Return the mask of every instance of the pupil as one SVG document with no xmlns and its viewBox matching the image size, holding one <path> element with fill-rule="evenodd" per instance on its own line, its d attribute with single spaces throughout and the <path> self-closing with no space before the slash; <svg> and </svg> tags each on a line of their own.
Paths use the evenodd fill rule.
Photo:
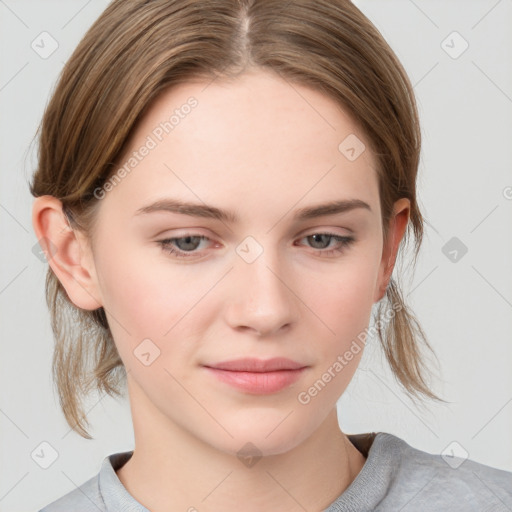
<svg viewBox="0 0 512 512">
<path fill-rule="evenodd" d="M 313 238 L 315 242 L 320 242 L 321 244 L 321 240 L 318 240 L 318 238 L 327 237 L 327 239 L 329 235 L 320 234 L 316 234 L 311 236 L 313 237 Z"/>
</svg>

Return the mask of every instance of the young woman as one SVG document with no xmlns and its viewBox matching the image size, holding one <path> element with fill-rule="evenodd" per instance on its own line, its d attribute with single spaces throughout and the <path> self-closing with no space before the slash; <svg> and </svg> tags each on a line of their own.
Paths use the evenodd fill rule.
<svg viewBox="0 0 512 512">
<path fill-rule="evenodd" d="M 474 462 L 425 453 L 386 431 L 347 435 L 340 430 L 335 404 L 350 382 L 362 356 L 373 304 L 379 303 L 378 336 L 395 376 L 412 397 L 440 400 L 429 388 L 421 347 L 431 349 L 392 276 L 397 255 L 412 230 L 418 255 L 423 233 L 423 219 L 416 200 L 416 180 L 420 150 L 420 130 L 413 90 L 402 66 L 376 28 L 351 2 L 343 0 L 206 0 L 114 0 L 87 33 L 65 67 L 41 124 L 39 165 L 32 182 L 34 230 L 48 257 L 47 297 L 56 341 L 53 371 L 65 418 L 78 434 L 90 439 L 81 400 L 93 389 L 118 395 L 127 384 L 135 435 L 135 450 L 106 456 L 98 474 L 42 511 L 288 511 L 512 510 L 512 474 Z"/>
</svg>

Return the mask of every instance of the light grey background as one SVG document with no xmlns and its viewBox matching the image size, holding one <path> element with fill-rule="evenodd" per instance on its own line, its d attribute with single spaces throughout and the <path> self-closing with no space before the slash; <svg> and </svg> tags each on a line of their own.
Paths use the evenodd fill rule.
<svg viewBox="0 0 512 512">
<path fill-rule="evenodd" d="M 440 360 L 442 373 L 433 390 L 452 403 L 447 406 L 430 406 L 430 412 L 420 413 L 398 388 L 377 349 L 376 339 L 369 342 L 359 370 L 339 403 L 341 428 L 347 433 L 386 431 L 399 436 L 415 447 L 434 453 L 455 453 L 495 467 L 512 471 L 512 264 L 512 0 L 360 0 L 355 3 L 373 21 L 401 59 L 416 89 L 424 137 L 418 195 L 427 222 L 425 241 L 415 274 L 406 283 L 405 293 Z M 0 407 L 0 511 L 19 512 L 39 509 L 96 474 L 105 455 L 133 448 L 133 435 L 128 402 L 92 396 L 89 404 L 93 441 L 88 441 L 70 431 L 59 408 L 50 378 L 53 341 L 44 296 L 44 279 L 47 266 L 31 253 L 36 240 L 31 223 L 32 200 L 27 183 L 34 167 L 36 145 L 29 146 L 59 72 L 83 34 L 107 5 L 105 0 L 56 1 L 0 0 L 0 237 L 1 386 Z M 56 52 L 44 59 L 30 46 L 45 30 L 59 43 Z M 46 441 L 58 452 L 58 457 L 48 469 L 41 468 L 30 455 Z M 442 249 L 451 243 L 466 245 L 467 253 L 452 262 Z M 465 40 L 470 46 L 460 56 Z"/>
</svg>

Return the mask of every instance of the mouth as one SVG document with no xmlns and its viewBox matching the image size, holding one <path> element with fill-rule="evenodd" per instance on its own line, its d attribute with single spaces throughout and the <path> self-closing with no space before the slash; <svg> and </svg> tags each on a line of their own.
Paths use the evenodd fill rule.
<svg viewBox="0 0 512 512">
<path fill-rule="evenodd" d="M 203 366 L 207 371 L 219 380 L 233 387 L 251 394 L 271 394 L 282 390 L 290 386 L 300 378 L 308 366 L 286 358 L 276 358 L 267 360 L 263 360 L 252 358 L 244 358 L 235 360 L 222 362 Z"/>
</svg>

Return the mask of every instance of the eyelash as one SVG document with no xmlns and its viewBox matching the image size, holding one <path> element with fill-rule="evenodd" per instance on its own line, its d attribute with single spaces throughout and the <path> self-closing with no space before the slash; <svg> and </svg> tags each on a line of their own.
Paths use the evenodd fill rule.
<svg viewBox="0 0 512 512">
<path fill-rule="evenodd" d="M 158 242 L 164 252 L 171 254 L 175 257 L 180 258 L 192 258 L 197 252 L 190 252 L 182 251 L 171 245 L 171 243 L 177 240 L 181 240 L 187 238 L 198 238 L 201 240 L 209 240 L 208 236 L 188 234 L 180 237 L 171 238 L 159 241 Z M 327 250 L 317 249 L 316 251 L 322 254 L 323 257 L 330 257 L 343 252 L 355 241 L 355 237 L 337 235 L 332 233 L 324 232 L 319 232 L 304 236 L 303 238 L 308 238 L 317 235 L 322 235 L 330 237 L 341 243 L 341 245 L 335 249 Z"/>
</svg>

